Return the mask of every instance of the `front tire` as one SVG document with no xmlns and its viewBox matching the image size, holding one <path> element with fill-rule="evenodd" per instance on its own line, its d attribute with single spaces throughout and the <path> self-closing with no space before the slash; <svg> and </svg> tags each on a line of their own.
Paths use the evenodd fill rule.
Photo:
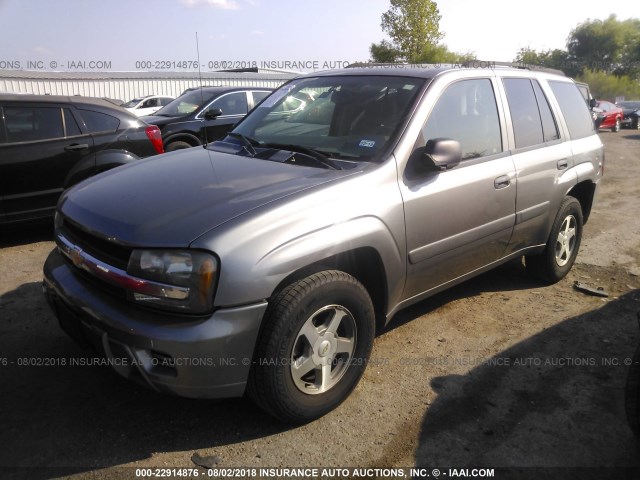
<svg viewBox="0 0 640 480">
<path fill-rule="evenodd" d="M 555 219 L 545 249 L 541 254 L 525 256 L 526 267 L 533 275 L 549 284 L 555 283 L 565 277 L 572 267 L 578 252 L 581 241 L 583 226 L 583 218 L 581 205 L 576 198 L 568 196 L 563 200 Z"/>
<path fill-rule="evenodd" d="M 268 413 L 283 421 L 290 423 L 305 423 L 321 417 L 341 404 L 356 386 L 364 371 L 371 352 L 375 331 L 375 317 L 372 302 L 365 288 L 353 277 L 338 270 L 327 270 L 309 276 L 286 287 L 273 298 L 265 315 L 265 325 L 259 338 L 248 384 L 248 393 L 251 399 Z"/>
</svg>

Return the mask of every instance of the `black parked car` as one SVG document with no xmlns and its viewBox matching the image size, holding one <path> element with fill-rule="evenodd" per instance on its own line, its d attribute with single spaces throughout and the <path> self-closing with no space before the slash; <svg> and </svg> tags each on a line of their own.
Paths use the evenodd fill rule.
<svg viewBox="0 0 640 480">
<path fill-rule="evenodd" d="M 164 152 L 159 129 L 155 126 L 147 125 L 132 114 L 102 99 L 76 96 L 72 97 L 41 95 L 0 94 L 0 225 L 52 217 L 59 197 L 63 190 L 86 178 L 119 165 Z"/>
<path fill-rule="evenodd" d="M 229 87 L 195 87 L 187 90 L 180 96 L 159 110 L 153 115 L 141 117 L 146 123 L 159 126 L 162 136 L 166 152 L 201 145 L 221 138 L 256 105 L 271 93 L 272 89 L 267 88 Z"/>
<path fill-rule="evenodd" d="M 618 106 L 623 109 L 623 113 L 622 126 L 635 129 L 640 129 L 640 99 L 635 101 L 624 101 L 618 102 Z"/>
</svg>

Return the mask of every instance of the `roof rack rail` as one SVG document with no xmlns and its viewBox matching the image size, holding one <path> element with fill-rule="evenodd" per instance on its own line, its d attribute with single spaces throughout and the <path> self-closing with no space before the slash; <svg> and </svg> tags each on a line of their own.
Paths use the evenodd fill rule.
<svg viewBox="0 0 640 480">
<path fill-rule="evenodd" d="M 460 68 L 460 67 L 473 68 L 486 68 L 505 67 L 550 73 L 563 76 L 566 76 L 564 72 L 560 70 L 522 62 L 510 62 L 488 61 L 476 59 L 458 63 L 444 63 L 440 64 L 418 63 L 415 64 L 403 62 L 388 63 L 366 62 L 358 62 L 347 65 L 346 68 L 377 67 L 395 67 L 403 65 L 407 67 L 440 67 L 445 68 L 449 66 Z"/>
<path fill-rule="evenodd" d="M 526 70 L 535 71 L 545 72 L 563 76 L 566 76 L 564 72 L 560 70 L 546 67 L 538 65 L 530 64 L 522 62 L 507 62 L 493 61 L 473 60 L 463 62 L 460 64 L 466 67 L 472 67 L 479 64 L 485 65 L 493 67 L 507 67 Z"/>
</svg>

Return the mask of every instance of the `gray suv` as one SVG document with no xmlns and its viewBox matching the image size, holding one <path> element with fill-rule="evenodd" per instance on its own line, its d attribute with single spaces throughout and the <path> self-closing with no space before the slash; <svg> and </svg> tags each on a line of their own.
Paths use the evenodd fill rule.
<svg viewBox="0 0 640 480">
<path fill-rule="evenodd" d="M 398 67 L 358 68 L 310 74 L 293 79 L 269 96 L 224 138 L 201 148 L 173 152 L 99 175 L 66 192 L 58 204 L 55 235 L 57 246 L 44 265 L 44 291 L 63 328 L 80 343 L 90 345 L 108 358 L 117 373 L 161 391 L 189 397 L 214 398 L 248 395 L 267 412 L 288 422 L 308 422 L 334 409 L 353 391 L 368 363 L 376 328 L 387 323 L 399 310 L 505 262 L 524 256 L 528 270 L 547 283 L 564 278 L 574 263 L 604 166 L 603 148 L 582 95 L 571 79 L 558 75 L 512 68 Z M 290 97 L 309 99 L 294 112 L 284 106 Z"/>
</svg>

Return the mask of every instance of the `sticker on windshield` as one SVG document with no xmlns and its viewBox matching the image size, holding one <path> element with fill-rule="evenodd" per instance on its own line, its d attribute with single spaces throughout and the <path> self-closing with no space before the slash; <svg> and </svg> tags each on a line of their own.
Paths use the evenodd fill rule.
<svg viewBox="0 0 640 480">
<path fill-rule="evenodd" d="M 359 144 L 360 147 L 365 147 L 370 148 L 374 147 L 376 142 L 371 140 L 361 140 Z"/>
</svg>

